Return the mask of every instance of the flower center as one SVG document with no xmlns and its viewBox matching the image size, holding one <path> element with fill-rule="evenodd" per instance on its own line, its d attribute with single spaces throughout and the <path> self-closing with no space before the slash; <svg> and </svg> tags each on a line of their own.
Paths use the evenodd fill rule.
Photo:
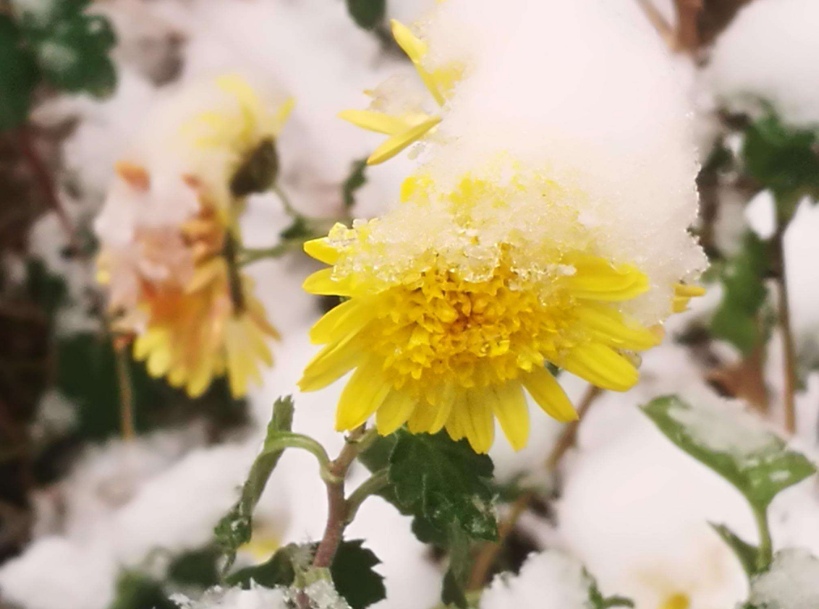
<svg viewBox="0 0 819 609">
<path fill-rule="evenodd" d="M 462 281 L 450 271 L 427 270 L 415 281 L 389 289 L 387 305 L 377 312 L 378 320 L 370 326 L 370 339 L 375 351 L 385 359 L 384 368 L 397 388 L 408 382 L 420 385 L 455 382 L 464 387 L 495 385 L 517 377 L 521 370 L 529 370 L 557 357 L 560 351 L 570 345 L 565 332 L 574 317 L 574 302 L 559 288 L 543 304 L 538 290 L 521 283 L 516 274 L 507 267 L 500 266 L 489 280 L 478 282 Z"/>
</svg>

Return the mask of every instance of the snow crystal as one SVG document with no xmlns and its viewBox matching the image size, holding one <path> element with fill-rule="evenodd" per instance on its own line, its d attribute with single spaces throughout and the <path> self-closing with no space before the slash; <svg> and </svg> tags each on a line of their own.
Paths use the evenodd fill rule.
<svg viewBox="0 0 819 609">
<path fill-rule="evenodd" d="M 757 577 L 752 581 L 749 602 L 753 606 L 769 609 L 815 609 L 819 604 L 819 560 L 804 549 L 787 549 L 777 553 L 769 571 Z"/>
<path fill-rule="evenodd" d="M 249 589 L 216 587 L 209 590 L 198 600 L 193 600 L 180 594 L 172 595 L 172 600 L 177 603 L 180 609 L 288 609 L 286 590 L 279 588 L 272 589 L 259 586 L 253 586 Z"/>
<path fill-rule="evenodd" d="M 512 577 L 501 575 L 496 577 L 481 598 L 480 609 L 507 609 L 512 606 L 521 609 L 587 609 L 590 589 L 592 582 L 578 561 L 558 551 L 548 550 L 529 556 L 521 569 L 519 575 Z"/>
<path fill-rule="evenodd" d="M 819 4 L 813 0 L 757 0 L 745 6 L 717 41 L 707 73 L 715 93 L 732 107 L 741 111 L 759 109 L 759 99 L 772 104 L 784 120 L 795 126 L 807 127 L 819 125 L 819 66 L 815 59 L 819 53 L 819 39 L 816 35 L 816 25 L 819 21 Z"/>
</svg>

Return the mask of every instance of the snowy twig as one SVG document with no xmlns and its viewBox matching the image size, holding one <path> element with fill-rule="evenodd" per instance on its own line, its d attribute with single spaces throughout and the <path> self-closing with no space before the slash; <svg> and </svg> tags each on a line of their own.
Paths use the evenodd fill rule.
<svg viewBox="0 0 819 609">
<path fill-rule="evenodd" d="M 699 46 L 699 40 L 698 19 L 703 6 L 702 0 L 675 0 L 677 16 L 677 29 L 675 39 L 675 49 L 691 53 L 695 52 Z"/>
<path fill-rule="evenodd" d="M 349 503 L 344 494 L 344 483 L 347 472 L 350 466 L 355 459 L 370 443 L 375 438 L 376 430 L 371 428 L 368 432 L 363 424 L 351 432 L 346 441 L 346 445 L 337 458 L 328 465 L 327 470 L 331 476 L 325 476 L 325 483 L 327 488 L 328 506 L 328 518 L 324 533 L 316 552 L 313 563 L 313 567 L 322 568 L 328 568 L 332 565 L 333 559 L 342 540 L 343 532 L 348 522 Z"/>
</svg>

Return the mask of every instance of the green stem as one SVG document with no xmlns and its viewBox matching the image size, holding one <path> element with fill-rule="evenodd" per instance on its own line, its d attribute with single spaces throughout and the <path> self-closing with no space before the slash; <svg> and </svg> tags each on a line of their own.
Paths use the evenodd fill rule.
<svg viewBox="0 0 819 609">
<path fill-rule="evenodd" d="M 388 485 L 388 470 L 385 468 L 375 473 L 351 493 L 347 500 L 347 509 L 346 520 L 348 524 L 353 521 L 360 506 L 368 496 L 376 494 Z"/>
<path fill-rule="evenodd" d="M 759 536 L 757 567 L 758 572 L 763 572 L 767 570 L 772 562 L 773 554 L 773 548 L 771 535 L 767 519 L 767 509 L 754 508 L 754 514 Z"/>
<path fill-rule="evenodd" d="M 278 196 L 286 213 L 294 219 L 303 218 L 305 217 L 294 208 L 288 196 L 281 188 L 278 184 L 275 184 L 272 189 L 274 193 Z"/>
<path fill-rule="evenodd" d="M 264 450 L 272 452 L 289 448 L 296 448 L 308 451 L 316 457 L 320 465 L 323 478 L 330 473 L 330 459 L 322 445 L 311 437 L 302 434 L 290 432 L 278 432 L 275 437 L 264 444 Z"/>
</svg>

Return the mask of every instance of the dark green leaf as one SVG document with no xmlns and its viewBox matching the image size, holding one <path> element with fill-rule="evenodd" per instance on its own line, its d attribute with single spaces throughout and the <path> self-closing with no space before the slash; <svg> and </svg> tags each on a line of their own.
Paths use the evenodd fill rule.
<svg viewBox="0 0 819 609">
<path fill-rule="evenodd" d="M 161 584 L 147 575 L 134 571 L 126 571 L 119 575 L 116 587 L 115 598 L 107 609 L 178 609 L 178 605 L 169 599 Z"/>
<path fill-rule="evenodd" d="M 0 132 L 11 130 L 21 126 L 26 122 L 32 99 L 33 92 L 39 78 L 36 64 L 32 56 L 24 47 L 20 33 L 14 21 L 8 15 L 0 15 Z"/>
<path fill-rule="evenodd" d="M 385 0 L 347 0 L 347 4 L 348 12 L 359 27 L 366 29 L 372 29 L 384 20 L 385 12 Z"/>
<path fill-rule="evenodd" d="M 289 432 L 292 428 L 292 422 L 294 406 L 290 395 L 276 400 L 263 449 L 252 465 L 247 479 L 243 486 L 240 498 L 230 511 L 223 517 L 215 528 L 216 542 L 227 556 L 225 570 L 229 569 L 235 558 L 236 550 L 251 539 L 252 529 L 252 513 L 263 492 L 268 479 L 283 453 L 282 449 L 269 449 L 268 444 L 280 432 Z"/>
<path fill-rule="evenodd" d="M 175 584 L 183 586 L 194 586 L 205 589 L 220 583 L 217 565 L 218 560 L 221 556 L 221 552 L 212 545 L 201 549 L 185 552 L 174 558 L 168 568 L 167 579 Z"/>
<path fill-rule="evenodd" d="M 367 449 L 360 454 L 358 459 L 370 472 L 374 473 L 388 467 L 389 463 L 389 459 L 397 441 L 396 433 L 388 436 L 377 436 L 375 440 L 369 445 Z"/>
<path fill-rule="evenodd" d="M 55 87 L 72 92 L 84 91 L 99 97 L 107 96 L 114 90 L 116 83 L 116 73 L 109 54 L 116 43 L 116 37 L 108 19 L 99 15 L 88 15 L 83 12 L 88 2 L 66 1 L 59 0 L 47 5 L 35 7 L 29 3 L 19 5 L 20 20 L 27 44 L 33 53 L 44 78 Z"/>
<path fill-rule="evenodd" d="M 803 194 L 816 194 L 819 190 L 819 157 L 815 148 L 818 136 L 812 131 L 795 129 L 785 125 L 772 113 L 751 124 L 746 131 L 743 149 L 743 155 L 748 172 L 765 187 L 773 191 L 778 202 L 780 218 L 787 222 L 794 211 L 793 206 Z M 781 209 L 781 204 L 788 204 L 788 209 Z"/>
<path fill-rule="evenodd" d="M 372 569 L 381 562 L 371 550 L 363 547 L 363 540 L 350 540 L 342 542 L 337 552 L 330 570 L 336 590 L 345 599 L 352 609 L 362 609 L 386 598 L 386 590 L 383 583 L 383 577 Z"/>
<path fill-rule="evenodd" d="M 634 607 L 634 602 L 629 598 L 620 596 L 604 597 L 599 588 L 596 580 L 584 569 L 584 576 L 589 585 L 588 591 L 589 593 L 589 603 L 590 609 L 607 609 L 611 607 Z"/>
<path fill-rule="evenodd" d="M 397 503 L 414 514 L 420 515 L 440 531 L 447 531 L 453 523 L 472 538 L 492 541 L 497 538 L 497 526 L 493 506 L 493 495 L 490 485 L 494 466 L 489 456 L 476 454 L 465 440 L 454 442 L 445 431 L 435 435 L 425 434 L 412 434 L 404 430 L 398 430 L 396 444 L 390 456 L 389 481 L 394 492 Z"/>
<path fill-rule="evenodd" d="M 748 413 L 727 411 L 730 405 L 724 404 L 724 410 L 693 408 L 676 396 L 665 396 L 654 400 L 641 408 L 664 434 L 677 446 L 716 472 L 736 487 L 757 511 L 763 512 L 778 493 L 815 473 L 815 466 L 801 454 L 788 449 L 784 441 L 767 431 Z"/>
<path fill-rule="evenodd" d="M 442 601 L 444 605 L 454 605 L 460 609 L 467 609 L 466 591 L 470 574 L 471 562 L 469 538 L 456 525 L 450 525 L 447 537 L 447 548 L 449 556 L 449 565 L 444 577 L 441 596 Z"/>
<path fill-rule="evenodd" d="M 747 575 L 750 577 L 754 575 L 758 572 L 759 557 L 759 549 L 755 546 L 744 541 L 735 534 L 725 525 L 711 523 L 712 528 L 718 533 L 723 540 L 734 552 Z"/>
<path fill-rule="evenodd" d="M 767 292 L 764 281 L 769 265 L 768 246 L 752 233 L 748 232 L 745 236 L 742 247 L 738 253 L 726 262 L 721 274 L 723 289 L 722 300 L 711 322 L 711 329 L 714 336 L 729 341 L 747 356 L 761 341 L 760 331 L 763 327 L 758 314 L 767 297 Z"/>
<path fill-rule="evenodd" d="M 367 167 L 367 158 L 353 162 L 351 172 L 342 185 L 342 193 L 344 206 L 349 209 L 355 204 L 355 194 L 366 182 L 365 171 Z"/>
<path fill-rule="evenodd" d="M 293 554 L 300 549 L 294 543 L 281 548 L 265 563 L 241 569 L 225 578 L 225 584 L 232 586 L 237 586 L 247 589 L 251 587 L 253 583 L 270 588 L 278 586 L 288 586 L 293 583 L 295 576 L 295 570 L 293 562 Z"/>
</svg>

